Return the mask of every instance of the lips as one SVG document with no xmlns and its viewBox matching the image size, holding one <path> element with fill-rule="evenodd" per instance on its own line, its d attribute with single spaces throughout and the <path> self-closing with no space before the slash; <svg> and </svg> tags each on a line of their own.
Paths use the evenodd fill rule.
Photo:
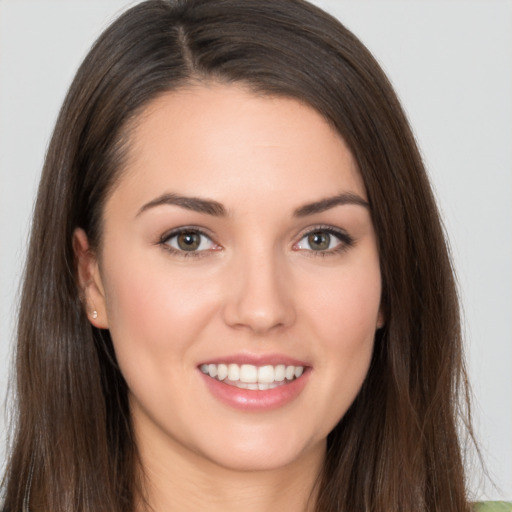
<svg viewBox="0 0 512 512">
<path fill-rule="evenodd" d="M 206 362 L 200 365 L 199 369 L 208 388 L 214 396 L 232 407 L 245 410 L 270 410 L 283 406 L 298 396 L 307 382 L 311 369 L 303 362 L 282 358 L 278 362 L 276 357 L 269 358 L 264 362 L 259 358 L 253 358 L 241 357 L 238 362 L 233 362 L 232 358 L 216 362 Z"/>
</svg>

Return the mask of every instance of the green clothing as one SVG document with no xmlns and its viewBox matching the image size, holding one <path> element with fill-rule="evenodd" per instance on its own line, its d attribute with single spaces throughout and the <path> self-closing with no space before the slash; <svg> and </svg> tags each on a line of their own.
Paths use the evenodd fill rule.
<svg viewBox="0 0 512 512">
<path fill-rule="evenodd" d="M 475 512 L 512 512 L 512 503 L 506 502 L 481 502 L 477 504 L 476 503 Z"/>
</svg>

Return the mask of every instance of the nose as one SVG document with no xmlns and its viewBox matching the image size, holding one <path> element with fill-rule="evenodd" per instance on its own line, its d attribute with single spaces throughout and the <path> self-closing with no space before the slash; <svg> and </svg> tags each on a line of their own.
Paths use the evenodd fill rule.
<svg viewBox="0 0 512 512">
<path fill-rule="evenodd" d="M 282 329 L 291 325 L 295 320 L 296 315 L 295 306 L 293 301 L 291 277 L 287 271 L 285 262 L 274 256 L 264 255 L 261 250 L 248 255 L 242 256 L 230 267 L 230 275 L 226 299 L 223 312 L 225 321 L 229 326 L 250 331 L 254 334 L 262 335 L 280 328 Z"/>
</svg>

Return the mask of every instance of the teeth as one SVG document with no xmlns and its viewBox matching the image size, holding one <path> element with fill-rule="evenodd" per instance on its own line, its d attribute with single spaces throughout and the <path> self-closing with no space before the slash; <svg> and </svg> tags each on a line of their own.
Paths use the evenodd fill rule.
<svg viewBox="0 0 512 512">
<path fill-rule="evenodd" d="M 239 380 L 245 383 L 258 383 L 258 371 L 257 367 L 252 365 L 245 364 L 240 366 L 240 378 Z M 210 372 L 210 376 L 212 376 L 211 374 Z"/>
<path fill-rule="evenodd" d="M 286 369 L 285 365 L 279 365 L 275 367 L 275 375 L 274 377 L 275 381 L 280 382 L 284 380 L 285 378 L 285 369 Z"/>
<path fill-rule="evenodd" d="M 208 365 L 208 372 L 211 377 L 215 378 L 217 375 L 217 366 L 213 364 L 209 364 L 211 365 Z"/>
<path fill-rule="evenodd" d="M 253 365 L 247 364 L 240 365 L 236 364 L 203 364 L 200 369 L 203 373 L 220 381 L 227 379 L 228 383 L 235 385 L 240 388 L 254 390 L 264 390 L 271 389 L 285 383 L 284 380 L 291 381 L 301 376 L 304 370 L 304 366 L 266 365 L 258 367 Z"/>
<path fill-rule="evenodd" d="M 296 368 L 293 366 L 287 366 L 285 372 L 285 376 L 287 380 L 292 380 L 294 377 Z"/>
<path fill-rule="evenodd" d="M 273 366 L 269 365 L 265 365 L 267 366 L 263 366 L 258 369 L 258 383 L 269 383 L 274 382 L 275 371 Z"/>
<path fill-rule="evenodd" d="M 228 369 L 227 365 L 223 364 L 218 364 L 217 367 L 217 379 L 221 381 L 225 379 L 227 377 L 228 373 Z M 209 366 L 208 364 L 208 368 L 209 370 Z M 215 366 L 216 366 L 216 365 L 212 365 Z"/>
<path fill-rule="evenodd" d="M 235 364 L 230 364 L 228 367 L 228 374 L 227 378 L 232 381 L 236 381 L 240 379 L 240 369 L 239 365 Z"/>
</svg>

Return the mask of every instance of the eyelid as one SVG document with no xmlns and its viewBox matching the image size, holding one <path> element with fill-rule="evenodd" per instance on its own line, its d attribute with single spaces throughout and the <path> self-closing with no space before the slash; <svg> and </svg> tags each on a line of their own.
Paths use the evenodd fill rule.
<svg viewBox="0 0 512 512">
<path fill-rule="evenodd" d="M 203 228 L 196 226 L 179 226 L 181 227 L 174 228 L 162 234 L 157 244 L 160 245 L 166 250 L 176 255 L 184 257 L 199 257 L 207 255 L 209 252 L 219 250 L 221 247 L 215 241 L 212 235 Z M 171 246 L 168 241 L 181 234 L 189 232 L 194 233 L 207 238 L 216 247 L 214 248 L 190 251 L 181 250 Z"/>
<path fill-rule="evenodd" d="M 305 229 L 296 237 L 296 241 L 292 244 L 292 249 L 310 254 L 314 256 L 326 256 L 343 252 L 352 246 L 355 242 L 354 238 L 343 229 L 330 225 L 314 225 Z M 184 257 L 199 257 L 206 256 L 213 251 L 217 251 L 223 248 L 215 242 L 214 237 L 206 229 L 192 225 L 190 226 L 181 226 L 170 230 L 161 235 L 157 243 L 165 249 L 173 254 Z M 173 247 L 168 243 L 170 239 L 186 232 L 192 232 L 208 238 L 215 248 L 190 251 L 181 250 Z M 309 235 L 316 232 L 325 232 L 337 238 L 340 243 L 332 249 L 320 250 L 297 248 L 298 243 Z"/>
<path fill-rule="evenodd" d="M 311 226 L 302 231 L 298 236 L 292 247 L 293 248 L 298 251 L 303 251 L 311 254 L 315 256 L 325 256 L 333 254 L 337 254 L 346 250 L 353 245 L 356 240 L 344 230 L 340 228 L 329 225 L 317 225 L 315 226 Z M 307 249 L 295 248 L 304 238 L 316 232 L 325 232 L 336 237 L 340 242 L 336 247 L 322 251 L 320 250 L 316 251 L 312 249 Z"/>
<path fill-rule="evenodd" d="M 212 234 L 203 228 L 198 226 L 192 225 L 185 225 L 173 228 L 163 233 L 160 237 L 158 243 L 164 243 L 170 238 L 184 232 L 195 232 L 199 234 L 203 235 L 213 240 Z"/>
</svg>

